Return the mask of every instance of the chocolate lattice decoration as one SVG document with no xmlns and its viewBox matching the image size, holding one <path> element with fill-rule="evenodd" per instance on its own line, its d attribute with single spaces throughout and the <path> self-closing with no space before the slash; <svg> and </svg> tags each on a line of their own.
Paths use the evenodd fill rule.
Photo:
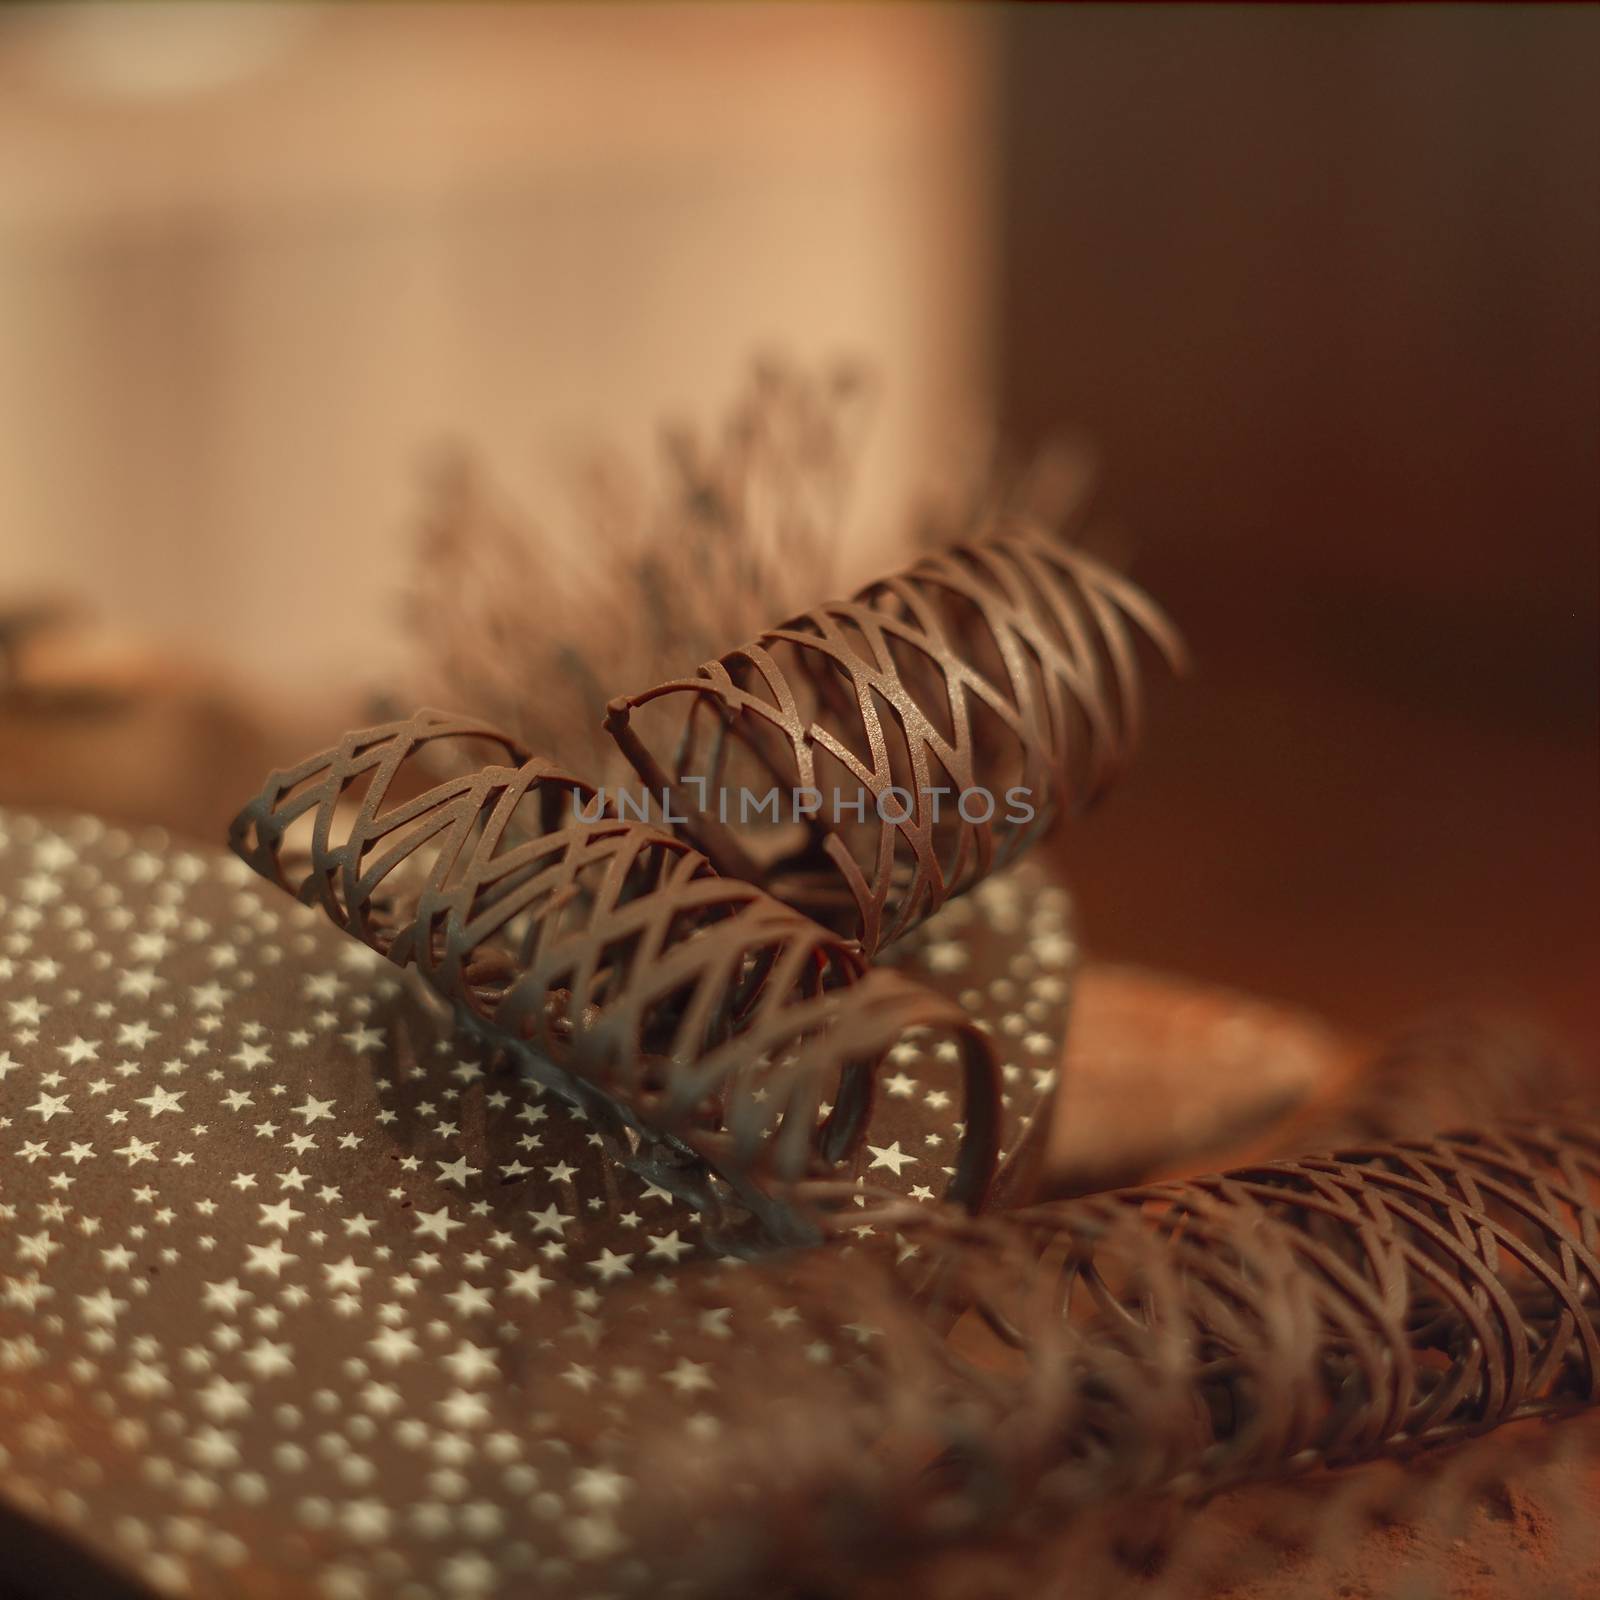
<svg viewBox="0 0 1600 1600">
<path fill-rule="evenodd" d="M 944 1237 L 920 1255 L 919 1288 L 988 1333 L 974 1343 L 959 1414 L 974 1397 L 1004 1413 L 985 1434 L 1004 1454 L 981 1471 L 1033 1476 L 1057 1502 L 1072 1505 L 1140 1491 L 1207 1491 L 1302 1469 L 1407 1453 L 1521 1420 L 1572 1411 L 1600 1402 L 1600 1126 L 1585 1121 L 1568 1126 L 1531 1122 L 1350 1150 L 962 1221 L 933 1213 L 906 1219 L 907 1238 L 921 1226 Z M 1025 1375 L 1012 1381 L 999 1374 L 1021 1357 Z"/>
<path fill-rule="evenodd" d="M 1143 632 L 1177 665 L 1183 657 L 1178 637 L 1153 604 L 1127 581 L 1063 540 L 1013 533 L 929 555 L 907 571 L 865 586 L 852 600 L 826 604 L 699 668 L 699 673 L 611 702 L 607 726 L 652 796 L 668 795 L 683 833 L 727 875 L 752 880 L 875 952 L 1025 848 L 1067 803 L 1095 795 L 1119 771 L 1137 735 L 1140 703 L 1134 636 Z M 752 837 L 743 808 L 733 818 L 727 796 L 775 785 L 784 817 L 799 821 L 804 840 L 770 828 L 765 843 Z"/>
<path fill-rule="evenodd" d="M 698 1527 L 679 1511 L 696 1552 L 737 1538 L 746 1501 L 726 1502 L 727 1483 L 788 1514 L 767 1516 L 748 1544 L 753 1566 L 707 1592 L 762 1592 L 780 1579 L 809 1594 L 853 1590 L 866 1567 L 930 1558 L 942 1546 L 1004 1535 L 1036 1543 L 1124 1508 L 1198 1500 L 1233 1487 L 1448 1446 L 1513 1422 L 1572 1413 L 1600 1399 L 1600 1127 L 1523 1121 L 971 1218 L 930 1206 L 846 1217 L 829 1245 L 742 1268 L 731 1283 L 712 1268 L 679 1280 L 679 1304 L 729 1303 L 751 1324 L 779 1305 L 813 1329 L 851 1329 L 861 1348 L 851 1364 L 779 1379 L 769 1354 L 732 1348 L 721 1361 L 716 1445 L 684 1456 L 676 1418 L 634 1434 L 631 1455 L 708 1513 Z M 650 1324 L 628 1335 L 623 1322 L 601 1356 L 627 1360 Z M 988 1584 L 955 1593 L 1034 1592 Z"/>
<path fill-rule="evenodd" d="M 517 1045 L 530 1072 L 582 1104 L 614 1155 L 674 1191 L 706 1205 L 705 1168 L 723 1177 L 772 1227 L 791 1232 L 793 1218 L 770 1203 L 777 1194 L 823 1196 L 838 1168 L 860 1150 L 872 1117 L 874 1074 L 888 1051 L 915 1029 L 953 1035 L 967 1103 L 962 1142 L 946 1198 L 974 1207 L 984 1198 L 996 1161 L 998 1091 L 993 1058 L 981 1033 L 957 1006 L 891 971 L 868 971 L 852 946 L 748 883 L 720 878 L 706 859 L 666 831 L 604 815 L 595 789 L 538 759 L 489 766 L 435 783 L 418 758 L 493 747 L 518 758 L 516 743 L 475 722 L 425 710 L 413 718 L 349 735 L 334 748 L 277 775 L 235 821 L 230 842 L 247 863 L 401 966 L 412 965 L 431 988 L 476 1021 L 491 1039 Z M 309 831 L 303 864 L 290 866 L 295 826 Z"/>
</svg>

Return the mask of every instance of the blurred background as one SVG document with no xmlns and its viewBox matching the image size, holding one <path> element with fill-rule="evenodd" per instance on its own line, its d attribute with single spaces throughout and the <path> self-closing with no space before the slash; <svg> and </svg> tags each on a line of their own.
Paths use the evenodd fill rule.
<svg viewBox="0 0 1600 1600">
<path fill-rule="evenodd" d="M 1575 8 L 1160 8 L 114 4 L 0 9 L 0 803 L 80 808 L 213 840 L 260 778 L 415 686 L 443 459 L 462 460 L 539 534 L 533 566 L 554 585 L 604 556 L 574 489 L 600 451 L 649 488 L 665 472 L 659 424 L 682 419 L 712 438 L 760 359 L 822 374 L 847 359 L 871 375 L 869 417 L 838 505 L 829 582 L 855 583 L 906 553 L 922 504 L 951 494 L 995 439 L 1018 462 L 1055 437 L 1091 453 L 1110 539 L 1190 635 L 1197 675 L 1157 689 L 1144 758 L 1095 816 L 1060 837 L 1091 947 L 1311 1004 L 1370 1032 L 1448 999 L 1509 1006 L 1548 1018 L 1592 1054 L 1600 1027 L 1600 123 L 1593 87 L 1600 12 Z M 628 621 L 600 590 L 588 628 L 600 672 Z"/>
</svg>

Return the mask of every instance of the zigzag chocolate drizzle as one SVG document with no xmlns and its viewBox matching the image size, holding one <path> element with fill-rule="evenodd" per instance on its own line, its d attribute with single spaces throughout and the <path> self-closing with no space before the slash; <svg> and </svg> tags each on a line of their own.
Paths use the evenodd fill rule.
<svg viewBox="0 0 1600 1600">
<path fill-rule="evenodd" d="M 967 1109 L 947 1199 L 975 1207 L 985 1195 L 997 1158 L 997 1074 L 987 1042 L 959 1007 L 889 970 L 871 971 L 848 943 L 746 882 L 721 878 L 705 858 L 667 831 L 605 815 L 596 791 L 479 723 L 425 710 L 413 718 L 347 735 L 336 747 L 274 776 L 232 825 L 231 847 L 257 870 L 401 966 L 408 966 L 497 1041 L 515 1046 L 529 1071 L 584 1105 L 616 1157 L 703 1204 L 707 1172 L 719 1175 L 774 1229 L 793 1231 L 783 1200 L 816 1194 L 862 1146 L 872 1119 L 874 1076 L 886 1053 L 912 1030 L 942 1030 L 955 1039 Z M 421 751 L 486 744 L 515 759 L 436 782 L 418 771 Z M 290 866 L 295 825 L 310 826 L 304 862 Z"/>
<path fill-rule="evenodd" d="M 1130 583 L 1064 541 L 1018 531 L 928 556 L 907 571 L 869 584 L 851 600 L 825 604 L 680 678 L 610 702 L 606 725 L 641 780 L 681 812 L 680 830 L 726 874 L 753 880 L 874 952 L 1022 851 L 1066 804 L 1096 795 L 1120 770 L 1137 736 L 1140 706 L 1134 636 L 1149 636 L 1176 667 L 1184 657 L 1178 637 L 1156 607 Z M 819 801 L 800 839 L 757 840 L 730 821 L 725 796 L 763 781 Z"/>
</svg>

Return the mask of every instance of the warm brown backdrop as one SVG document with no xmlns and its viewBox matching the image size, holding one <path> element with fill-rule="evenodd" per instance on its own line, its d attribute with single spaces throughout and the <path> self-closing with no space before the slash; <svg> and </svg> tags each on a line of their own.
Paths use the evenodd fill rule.
<svg viewBox="0 0 1600 1600">
<path fill-rule="evenodd" d="M 1600 763 L 1597 759 L 1597 523 L 1600 519 L 1600 10 L 1517 8 L 516 8 L 296 8 L 249 76 L 180 91 L 170 76 L 223 14 L 190 7 L 83 52 L 122 11 L 8 10 L 0 34 L 0 611 L 60 591 L 88 606 L 111 640 L 68 638 L 31 676 L 97 692 L 0 697 L 0 800 L 87 807 L 213 839 L 264 769 L 331 738 L 394 673 L 398 585 L 418 514 L 417 464 L 444 434 L 464 437 L 542 513 L 529 460 L 586 424 L 631 438 L 659 414 L 715 415 L 753 342 L 817 363 L 845 347 L 881 364 L 886 387 L 866 529 L 945 446 L 938 419 L 997 380 L 1006 431 L 1021 449 L 1065 423 L 1097 441 L 1106 506 L 1195 645 L 1199 677 L 1159 695 L 1146 757 L 1099 817 L 1066 839 L 1092 945 L 1304 1001 L 1372 1030 L 1443 998 L 1512 1001 L 1600 1041 Z M 856 541 L 859 568 L 890 559 Z"/>
<path fill-rule="evenodd" d="M 1008 184 L 999 312 L 1003 394 L 1013 435 L 1026 442 L 1065 419 L 1095 438 L 1103 463 L 1101 502 L 1132 532 L 1139 572 L 1187 626 L 1200 664 L 1195 684 L 1161 696 L 1148 754 L 1136 776 L 1068 846 L 1092 943 L 1310 1001 L 1373 1028 L 1439 1000 L 1505 1001 L 1545 1012 L 1592 1045 L 1600 1033 L 1600 764 L 1597 760 L 1597 558 L 1600 512 L 1600 12 L 1530 8 L 1126 9 L 1014 9 L 1006 18 L 1003 166 Z"/>
</svg>

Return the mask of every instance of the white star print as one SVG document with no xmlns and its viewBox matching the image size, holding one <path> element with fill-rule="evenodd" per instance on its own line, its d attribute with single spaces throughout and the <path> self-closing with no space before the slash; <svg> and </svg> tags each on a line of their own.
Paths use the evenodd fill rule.
<svg viewBox="0 0 1600 1600">
<path fill-rule="evenodd" d="M 451 1425 L 460 1428 L 481 1426 L 488 1418 L 488 1402 L 484 1396 L 457 1389 L 446 1400 L 439 1403 L 437 1409 Z"/>
<path fill-rule="evenodd" d="M 283 1250 L 281 1241 L 273 1240 L 269 1245 L 251 1245 L 247 1247 L 248 1258 L 244 1270 L 248 1272 L 256 1272 L 276 1278 L 280 1277 L 285 1266 L 300 1258 Z"/>
<path fill-rule="evenodd" d="M 629 1480 L 608 1466 L 579 1469 L 573 1476 L 573 1491 L 575 1498 L 590 1506 L 598 1507 L 618 1505 L 629 1487 Z"/>
<path fill-rule="evenodd" d="M 453 1182 L 465 1188 L 468 1178 L 479 1174 L 480 1169 L 469 1166 L 464 1157 L 452 1162 L 437 1161 L 441 1182 Z"/>
<path fill-rule="evenodd" d="M 332 1120 L 332 1108 L 335 1102 L 331 1100 L 320 1100 L 308 1095 L 302 1105 L 294 1108 L 294 1114 L 301 1116 L 307 1125 L 322 1120 Z"/>
<path fill-rule="evenodd" d="M 198 1393 L 197 1400 L 203 1410 L 216 1421 L 220 1422 L 249 1411 L 249 1386 L 235 1383 L 219 1375 L 214 1377 L 209 1385 Z"/>
<path fill-rule="evenodd" d="M 522 1297 L 534 1302 L 539 1300 L 545 1288 L 549 1286 L 549 1280 L 545 1278 L 537 1264 L 509 1272 L 507 1276 L 507 1292 L 512 1295 Z"/>
<path fill-rule="evenodd" d="M 366 1409 L 379 1415 L 390 1415 L 402 1404 L 399 1390 L 392 1385 L 379 1383 L 375 1380 L 370 1380 L 359 1394 L 359 1400 Z"/>
<path fill-rule="evenodd" d="M 359 1291 L 362 1281 L 370 1274 L 372 1269 L 358 1265 L 348 1253 L 340 1263 L 322 1263 L 322 1270 L 325 1276 L 325 1286 L 331 1289 L 347 1291 Z"/>
<path fill-rule="evenodd" d="M 567 1224 L 574 1220 L 571 1216 L 562 1213 L 552 1204 L 542 1211 L 531 1211 L 529 1216 L 534 1225 L 536 1237 L 547 1232 L 555 1237 L 561 1237 Z"/>
<path fill-rule="evenodd" d="M 633 1258 L 632 1254 L 617 1253 L 608 1248 L 603 1248 L 600 1256 L 587 1264 L 588 1270 L 596 1274 L 602 1282 L 608 1284 L 619 1277 L 631 1275 L 631 1269 L 628 1264 Z"/>
<path fill-rule="evenodd" d="M 426 1237 L 434 1237 L 443 1241 L 448 1239 L 450 1233 L 461 1228 L 465 1225 L 449 1217 L 448 1207 L 441 1206 L 438 1210 L 430 1213 L 417 1212 L 416 1217 L 416 1230 L 419 1235 Z"/>
<path fill-rule="evenodd" d="M 370 1499 L 348 1503 L 344 1508 L 339 1521 L 343 1531 L 358 1542 L 376 1543 L 388 1537 L 390 1529 L 390 1511 L 380 1502 Z"/>
<path fill-rule="evenodd" d="M 378 1358 L 393 1366 L 405 1360 L 417 1356 L 419 1352 L 414 1336 L 406 1329 L 386 1328 L 369 1342 L 369 1346 Z"/>
<path fill-rule="evenodd" d="M 258 1379 L 268 1379 L 292 1371 L 294 1367 L 292 1347 L 287 1343 L 276 1343 L 261 1337 L 249 1351 L 244 1352 L 241 1358 Z"/>
<path fill-rule="evenodd" d="M 453 1353 L 443 1358 L 443 1365 L 449 1368 L 456 1381 L 462 1385 L 470 1385 L 495 1376 L 498 1371 L 497 1361 L 493 1351 L 462 1340 Z"/>
<path fill-rule="evenodd" d="M 5 1280 L 7 1288 L 4 1304 L 19 1307 L 30 1312 L 36 1311 L 40 1300 L 52 1297 L 55 1291 L 36 1277 L 21 1279 L 9 1277 Z"/>
<path fill-rule="evenodd" d="M 674 1264 L 684 1255 L 692 1252 L 693 1246 L 681 1240 L 678 1230 L 674 1229 L 662 1236 L 650 1235 L 651 1248 L 648 1253 L 649 1257 L 662 1259 Z"/>
<path fill-rule="evenodd" d="M 204 1288 L 202 1302 L 207 1309 L 219 1310 L 230 1315 L 236 1314 L 244 1302 L 255 1298 L 251 1291 L 241 1289 L 237 1278 L 230 1278 L 224 1283 L 207 1283 Z"/>
<path fill-rule="evenodd" d="M 905 1165 L 916 1163 L 916 1158 L 901 1151 L 899 1141 L 895 1140 L 888 1147 L 867 1146 L 873 1157 L 869 1168 L 884 1167 L 888 1168 L 898 1177 Z"/>
<path fill-rule="evenodd" d="M 710 1377 L 708 1365 L 691 1361 L 681 1357 L 674 1367 L 663 1375 L 664 1381 L 672 1385 L 680 1396 L 713 1387 L 713 1381 Z"/>
<path fill-rule="evenodd" d="M 491 1298 L 487 1290 L 481 1287 L 462 1282 L 458 1287 L 444 1298 L 456 1307 L 457 1313 L 463 1317 L 487 1313 L 493 1309 Z"/>
<path fill-rule="evenodd" d="M 260 1225 L 288 1232 L 294 1221 L 304 1216 L 304 1212 L 293 1208 L 289 1200 L 285 1199 L 274 1205 L 260 1204 Z"/>
<path fill-rule="evenodd" d="M 113 1298 L 109 1289 L 103 1289 L 91 1296 L 82 1295 L 78 1297 L 84 1320 L 91 1323 L 114 1324 L 120 1312 L 126 1309 L 128 1304 L 126 1300 Z"/>
</svg>

